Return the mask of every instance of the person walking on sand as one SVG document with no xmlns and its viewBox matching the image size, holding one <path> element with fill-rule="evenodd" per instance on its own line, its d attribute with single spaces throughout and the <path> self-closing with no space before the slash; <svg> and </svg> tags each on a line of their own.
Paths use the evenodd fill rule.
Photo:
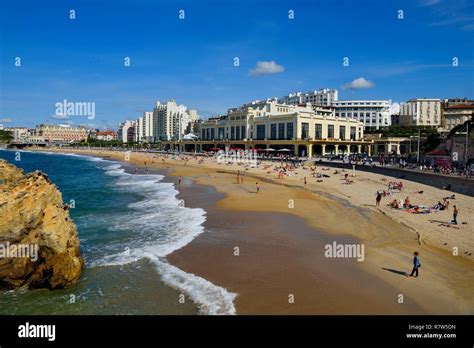
<svg viewBox="0 0 474 348">
<path fill-rule="evenodd" d="M 307 180 L 305 176 L 304 178 L 304 184 L 305 188 L 307 184 Z"/>
<path fill-rule="evenodd" d="M 181 186 L 182 178 L 183 177 L 179 176 L 178 181 L 179 186 Z"/>
<path fill-rule="evenodd" d="M 406 274 L 407 278 L 408 276 L 413 277 L 413 276 L 418 277 L 418 270 L 421 266 L 420 260 L 419 258 L 419 254 L 416 250 L 414 253 L 413 264 L 413 269 L 410 275 Z"/>
<path fill-rule="evenodd" d="M 256 184 L 256 193 L 258 194 L 260 190 L 260 186 L 258 182 Z"/>
<path fill-rule="evenodd" d="M 238 171 L 236 179 L 237 179 L 237 184 L 240 184 L 240 171 Z"/>
<path fill-rule="evenodd" d="M 457 225 L 457 216 L 459 212 L 459 209 L 455 206 L 457 205 L 453 205 L 453 218 L 452 223 Z"/>
<path fill-rule="evenodd" d="M 381 193 L 378 191 L 377 190 L 376 201 L 376 207 L 379 207 L 380 205 L 380 204 L 382 197 Z"/>
</svg>

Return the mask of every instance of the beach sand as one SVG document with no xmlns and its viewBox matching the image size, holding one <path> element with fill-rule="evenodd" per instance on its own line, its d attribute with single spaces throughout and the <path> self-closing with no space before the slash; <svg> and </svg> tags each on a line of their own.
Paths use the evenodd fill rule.
<svg viewBox="0 0 474 348">
<path fill-rule="evenodd" d="M 392 197 L 383 199 L 380 208 L 375 207 L 375 191 L 386 189 L 388 182 L 395 179 L 371 173 L 357 172 L 352 184 L 343 184 L 342 173 L 334 174 L 335 169 L 322 170 L 319 166 L 315 171 L 331 176 L 318 183 L 310 174 L 310 170 L 299 168 L 290 176 L 279 180 L 273 166 L 246 169 L 242 166 L 220 164 L 209 158 L 199 165 L 198 160 L 163 159 L 155 154 L 132 152 L 128 162 L 142 167 L 170 170 L 172 176 L 182 176 L 184 179 L 179 191 L 187 206 L 198 206 L 207 209 L 206 232 L 181 249 L 168 256 L 168 260 L 185 271 L 194 273 L 239 294 L 235 301 L 238 314 L 474 314 L 473 214 L 474 206 L 472 197 L 456 194 L 455 204 L 460 208 L 459 222 L 466 222 L 457 229 L 444 227 L 430 220 L 446 222 L 450 220 L 452 210 L 428 214 L 413 214 L 385 207 L 394 198 L 410 197 L 413 204 L 433 205 L 451 193 L 428 186 L 404 180 L 404 191 Z M 363 243 L 365 247 L 365 260 L 324 258 L 324 245 L 333 243 Z M 58 152 L 72 152 L 125 161 L 124 152 L 64 149 Z M 403 272 L 411 272 L 412 256 L 414 250 L 419 251 L 422 265 L 419 278 L 406 278 Z M 245 172 L 244 184 L 236 184 L 236 171 Z M 452 247 L 459 248 L 459 256 L 452 255 Z M 261 192 L 256 195 L 255 182 L 261 185 Z M 239 247 L 239 256 L 235 256 L 235 247 Z M 308 183 L 305 187 L 302 178 L 306 176 Z M 413 193 L 423 189 L 423 194 Z"/>
</svg>

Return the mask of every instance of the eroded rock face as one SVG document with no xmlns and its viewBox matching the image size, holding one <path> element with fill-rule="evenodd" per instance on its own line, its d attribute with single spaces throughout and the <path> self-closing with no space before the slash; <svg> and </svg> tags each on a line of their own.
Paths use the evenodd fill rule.
<svg viewBox="0 0 474 348">
<path fill-rule="evenodd" d="M 0 288 L 10 289 L 22 286 L 27 286 L 31 288 L 48 288 L 52 289 L 68 287 L 78 281 L 84 263 L 80 255 L 79 241 L 75 224 L 70 218 L 68 207 L 63 204 L 61 193 L 45 174 L 38 171 L 25 175 L 23 171 L 1 159 L 0 162 Z"/>
</svg>

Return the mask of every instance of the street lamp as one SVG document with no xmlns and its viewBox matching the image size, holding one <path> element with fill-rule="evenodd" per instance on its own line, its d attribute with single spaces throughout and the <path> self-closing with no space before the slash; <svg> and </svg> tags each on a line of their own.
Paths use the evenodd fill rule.
<svg viewBox="0 0 474 348">
<path fill-rule="evenodd" d="M 410 153 L 411 151 L 411 138 L 416 138 L 416 137 L 418 138 L 417 145 L 417 163 L 419 163 L 420 153 L 420 129 L 418 129 L 418 136 L 410 136 Z"/>
</svg>

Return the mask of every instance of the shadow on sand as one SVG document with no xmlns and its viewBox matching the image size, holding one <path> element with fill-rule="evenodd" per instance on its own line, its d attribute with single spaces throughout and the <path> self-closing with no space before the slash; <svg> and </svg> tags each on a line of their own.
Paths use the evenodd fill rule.
<svg viewBox="0 0 474 348">
<path fill-rule="evenodd" d="M 403 271 L 396 270 L 387 268 L 381 268 L 384 270 L 394 273 L 405 276 L 409 273 L 407 273 Z"/>
</svg>

